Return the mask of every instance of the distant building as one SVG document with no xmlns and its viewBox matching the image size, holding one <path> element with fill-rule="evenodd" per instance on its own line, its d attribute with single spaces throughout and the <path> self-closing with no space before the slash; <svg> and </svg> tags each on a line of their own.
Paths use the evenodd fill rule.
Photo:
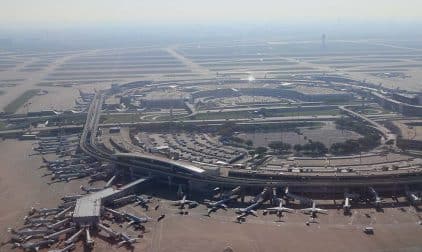
<svg viewBox="0 0 422 252">
<path fill-rule="evenodd" d="M 420 96 L 416 95 L 417 94 L 399 93 L 394 93 L 392 98 L 398 101 L 402 101 L 401 102 L 413 105 L 419 105 L 420 103 Z"/>
<path fill-rule="evenodd" d="M 146 95 L 146 96 L 141 98 L 140 101 L 142 107 L 159 108 L 184 108 L 185 105 L 184 102 L 190 99 L 189 95 L 184 94 L 186 93 L 176 92 L 151 92 Z"/>
<path fill-rule="evenodd" d="M 321 41 L 321 48 L 324 49 L 326 48 L 326 34 L 322 34 Z"/>
</svg>

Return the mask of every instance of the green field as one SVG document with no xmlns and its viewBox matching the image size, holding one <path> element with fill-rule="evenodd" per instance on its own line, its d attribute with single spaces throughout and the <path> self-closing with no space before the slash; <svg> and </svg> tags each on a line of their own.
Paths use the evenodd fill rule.
<svg viewBox="0 0 422 252">
<path fill-rule="evenodd" d="M 230 119 L 253 118 L 257 118 L 262 116 L 262 114 L 255 113 L 252 111 L 232 111 L 228 112 L 204 113 L 197 114 L 190 119 L 199 120 L 203 120 L 224 119 Z M 311 111 L 286 111 L 285 109 L 281 110 L 273 109 L 267 109 L 265 112 L 265 117 L 277 117 L 300 116 L 308 116 L 331 115 L 339 115 L 339 109 L 327 109 Z"/>
<path fill-rule="evenodd" d="M 35 96 L 37 95 L 40 90 L 41 89 L 32 89 L 26 91 L 10 103 L 4 108 L 4 111 L 7 113 L 14 113 L 29 100 Z"/>
</svg>

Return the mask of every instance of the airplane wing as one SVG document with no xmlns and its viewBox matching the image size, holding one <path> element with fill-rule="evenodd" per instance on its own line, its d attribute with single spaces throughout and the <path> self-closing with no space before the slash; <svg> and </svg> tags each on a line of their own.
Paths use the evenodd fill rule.
<svg viewBox="0 0 422 252">
<path fill-rule="evenodd" d="M 250 210 L 249 213 L 254 216 L 257 217 L 257 211 L 253 210 Z"/>
<path fill-rule="evenodd" d="M 313 211 L 313 208 L 308 208 L 304 209 L 300 209 L 301 212 L 307 213 Z"/>
<path fill-rule="evenodd" d="M 324 209 L 316 208 L 315 211 L 317 211 L 319 213 L 327 214 L 328 212 L 328 211 Z"/>
</svg>

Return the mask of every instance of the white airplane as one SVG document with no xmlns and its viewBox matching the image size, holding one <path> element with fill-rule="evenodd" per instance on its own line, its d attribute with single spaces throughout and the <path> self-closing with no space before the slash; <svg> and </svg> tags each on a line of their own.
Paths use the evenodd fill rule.
<svg viewBox="0 0 422 252">
<path fill-rule="evenodd" d="M 282 216 L 283 211 L 284 212 L 287 212 L 291 213 L 295 212 L 295 210 L 290 208 L 283 207 L 283 203 L 282 199 L 278 199 L 279 201 L 279 206 L 277 207 L 273 207 L 265 209 L 270 212 L 275 212 L 278 216 Z"/>
<path fill-rule="evenodd" d="M 50 225 L 48 225 L 46 226 L 50 229 L 57 229 L 61 227 L 70 222 L 71 219 L 70 218 L 66 218 Z"/>
<path fill-rule="evenodd" d="M 120 235 L 122 239 L 122 241 L 118 243 L 118 245 L 119 247 L 123 245 L 131 245 L 137 241 L 137 238 L 132 238 L 128 235 L 124 233 L 120 233 Z"/>
<path fill-rule="evenodd" d="M 145 208 L 149 207 L 148 206 L 148 203 L 150 203 L 150 200 L 146 197 L 136 195 L 135 197 L 136 199 L 136 205 L 140 205 Z"/>
<path fill-rule="evenodd" d="M 185 194 L 181 200 L 173 201 L 173 205 L 178 206 L 179 206 L 180 209 L 184 209 L 185 205 L 188 205 L 190 209 L 191 208 L 196 207 L 198 204 L 198 202 L 189 200 L 186 199 L 186 195 Z"/>
<path fill-rule="evenodd" d="M 135 215 L 127 213 L 124 213 L 124 216 L 129 220 L 129 224 L 127 225 L 131 226 L 133 224 L 142 224 L 147 222 L 151 220 L 152 220 L 152 218 L 146 217 L 139 217 Z"/>
<path fill-rule="evenodd" d="M 372 197 L 372 202 L 375 206 L 377 209 L 381 208 L 382 201 L 381 196 L 380 198 L 378 194 L 373 187 L 369 187 L 368 189 Z"/>
<path fill-rule="evenodd" d="M 244 214 L 248 215 L 250 214 L 256 216 L 257 216 L 257 212 L 254 209 L 258 207 L 261 204 L 257 202 L 258 203 L 255 203 L 245 208 L 238 208 L 236 209 L 236 213 L 239 214 L 243 215 Z"/>
<path fill-rule="evenodd" d="M 47 252 L 67 252 L 71 251 L 75 248 L 75 244 L 73 243 L 70 244 L 61 249 L 50 250 Z"/>
<path fill-rule="evenodd" d="M 65 216 L 66 213 L 70 211 L 75 207 L 71 206 L 67 208 L 58 213 L 54 216 L 54 219 L 60 219 L 64 216 Z"/>
<path fill-rule="evenodd" d="M 350 199 L 348 196 L 346 196 L 344 202 L 343 207 L 344 213 L 345 215 L 350 213 L 351 208 Z"/>
<path fill-rule="evenodd" d="M 116 239 L 119 235 L 119 234 L 110 228 L 109 228 L 105 226 L 100 223 L 97 224 L 97 225 L 101 230 L 105 232 L 111 237 L 114 239 Z"/>
<path fill-rule="evenodd" d="M 309 198 L 295 194 L 290 192 L 288 187 L 286 187 L 285 192 L 285 196 L 286 196 L 288 200 L 297 200 L 303 205 L 307 205 L 312 203 L 312 200 Z"/>
<path fill-rule="evenodd" d="M 103 190 L 103 188 L 88 188 L 82 185 L 80 187 L 81 190 L 87 193 L 93 192 L 97 192 Z"/>
<path fill-rule="evenodd" d="M 85 239 L 87 246 L 92 248 L 94 245 L 94 240 L 93 240 L 89 230 L 89 228 L 85 228 L 85 235 L 86 235 Z"/>
<path fill-rule="evenodd" d="M 49 231 L 49 230 L 44 228 L 42 229 L 29 229 L 15 230 L 12 228 L 8 228 L 8 232 L 15 235 L 22 236 L 28 236 L 39 235 L 43 235 L 50 232 Z"/>
<path fill-rule="evenodd" d="M 61 198 L 61 199 L 66 202 L 71 201 L 77 200 L 78 199 L 84 196 L 82 195 L 67 195 Z"/>
<path fill-rule="evenodd" d="M 80 236 L 84 230 L 85 229 L 81 229 L 78 231 L 66 240 L 65 243 L 67 245 L 74 244 L 74 243 Z"/>
<path fill-rule="evenodd" d="M 218 209 L 222 209 L 226 210 L 227 208 L 227 207 L 226 203 L 237 198 L 236 194 L 235 196 L 230 197 L 226 198 L 223 199 L 215 202 L 209 202 L 207 203 L 208 211 L 208 215 L 211 215 L 209 214 L 218 210 Z"/>
<path fill-rule="evenodd" d="M 113 200 L 112 203 L 114 206 L 127 204 L 135 201 L 136 199 L 136 195 L 129 195 L 127 196 L 126 196 Z"/>
<path fill-rule="evenodd" d="M 229 191 L 225 191 L 221 192 L 221 196 L 219 196 L 223 199 L 228 198 L 234 195 L 238 195 L 240 193 L 241 189 L 241 187 L 239 186 Z M 220 189 L 221 188 L 216 188 L 215 191 L 219 191 Z"/>
<path fill-rule="evenodd" d="M 314 201 L 311 208 L 301 209 L 300 211 L 306 214 L 311 214 L 314 219 L 317 213 L 326 214 L 328 213 L 328 211 L 323 209 L 317 208 L 316 209 L 316 204 Z"/>
<path fill-rule="evenodd" d="M 54 240 L 48 239 L 50 240 L 43 240 L 36 242 L 28 242 L 21 244 L 23 243 L 15 243 L 15 246 L 19 247 L 25 250 L 26 251 L 37 251 L 41 248 L 43 247 L 47 247 L 55 242 L 55 240 Z"/>
<path fill-rule="evenodd" d="M 29 210 L 29 215 L 32 215 L 36 213 L 43 214 L 55 213 L 60 211 L 60 208 L 45 208 L 37 209 L 33 207 L 32 207 L 30 211 Z"/>
<path fill-rule="evenodd" d="M 108 212 L 112 214 L 114 218 L 121 219 L 123 219 L 125 216 L 125 214 L 121 212 L 117 211 L 116 210 L 104 207 L 103 209 Z"/>
<path fill-rule="evenodd" d="M 405 192 L 406 196 L 412 205 L 418 205 L 420 204 L 422 200 L 421 199 L 421 194 L 416 192 L 410 191 L 407 187 Z"/>
<path fill-rule="evenodd" d="M 75 227 L 69 227 L 71 228 L 67 228 L 56 232 L 48 235 L 44 236 L 44 239 L 48 240 L 52 239 L 56 239 L 63 234 L 66 234 L 74 231 L 75 229 Z"/>
</svg>

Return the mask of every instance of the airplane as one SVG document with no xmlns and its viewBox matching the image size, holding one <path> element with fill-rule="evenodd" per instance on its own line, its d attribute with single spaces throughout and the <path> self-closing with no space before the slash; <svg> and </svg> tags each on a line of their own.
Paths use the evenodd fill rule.
<svg viewBox="0 0 422 252">
<path fill-rule="evenodd" d="M 125 216 L 125 214 L 120 212 L 113 209 L 108 208 L 104 207 L 103 209 L 108 212 L 112 214 L 114 218 L 121 219 L 123 219 Z"/>
<path fill-rule="evenodd" d="M 48 235 L 44 236 L 44 239 L 48 239 L 46 240 L 52 239 L 56 239 L 63 234 L 66 234 L 74 231 L 75 229 L 75 227 L 69 227 L 71 228 L 67 228 L 56 232 Z"/>
<path fill-rule="evenodd" d="M 82 185 L 80 187 L 81 190 L 87 193 L 93 192 L 97 192 L 103 190 L 103 188 L 88 188 Z"/>
<path fill-rule="evenodd" d="M 406 196 L 412 205 L 418 205 L 420 204 L 422 200 L 421 199 L 421 193 L 417 193 L 417 192 L 410 191 L 408 187 L 407 186 L 405 192 Z"/>
<path fill-rule="evenodd" d="M 124 233 L 120 233 L 120 235 L 122 239 L 122 241 L 118 243 L 118 247 L 122 246 L 123 245 L 131 245 L 137 241 L 137 239 L 136 238 L 132 238 L 128 235 Z"/>
<path fill-rule="evenodd" d="M 224 204 L 232 200 L 237 199 L 238 196 L 236 195 L 234 196 L 232 196 L 224 198 L 221 200 L 214 202 L 209 202 L 207 203 L 208 211 L 208 215 L 210 215 L 210 213 L 214 212 L 221 208 L 222 209 L 226 210 L 228 205 Z"/>
<path fill-rule="evenodd" d="M 49 230 L 44 228 L 42 229 L 29 229 L 15 230 L 12 228 L 8 228 L 8 232 L 15 235 L 22 236 L 42 235 L 43 235 L 50 232 Z"/>
<path fill-rule="evenodd" d="M 61 249 L 49 250 L 49 252 L 67 252 L 71 251 L 75 248 L 75 244 L 73 243 L 70 244 Z"/>
<path fill-rule="evenodd" d="M 127 204 L 132 202 L 136 200 L 136 196 L 134 195 L 130 195 L 126 196 L 113 200 L 112 203 L 114 206 Z"/>
<path fill-rule="evenodd" d="M 380 198 L 378 194 L 373 187 L 369 187 L 368 189 L 370 194 L 371 194 L 372 198 L 372 200 L 371 198 L 373 204 L 374 204 L 376 209 L 380 209 L 381 207 L 382 201 L 381 196 Z"/>
<path fill-rule="evenodd" d="M 178 199 L 182 199 L 182 198 L 184 195 L 183 191 L 182 186 L 180 183 L 178 186 L 177 197 Z"/>
<path fill-rule="evenodd" d="M 48 208 L 50 209 L 46 208 L 37 209 L 35 208 L 33 206 L 29 212 L 29 216 L 30 216 L 36 213 L 44 214 L 55 213 L 60 211 L 60 208 Z"/>
<path fill-rule="evenodd" d="M 344 215 L 350 214 L 351 208 L 351 201 L 359 200 L 360 196 L 360 195 L 356 193 L 352 193 L 346 192 L 344 194 L 344 200 L 343 207 Z"/>
<path fill-rule="evenodd" d="M 100 223 L 97 224 L 97 225 L 101 230 L 105 232 L 110 236 L 115 239 L 120 236 L 119 235 L 119 234 L 110 228 L 109 228 L 105 226 Z"/>
<path fill-rule="evenodd" d="M 189 200 L 186 199 L 186 195 L 185 194 L 181 200 L 173 201 L 173 205 L 178 206 L 179 206 L 180 209 L 184 209 L 185 205 L 188 205 L 190 209 L 191 208 L 196 207 L 198 204 L 198 202 Z"/>
<path fill-rule="evenodd" d="M 147 205 L 150 201 L 149 199 L 141 196 L 136 195 L 135 198 L 137 202 L 136 204 L 139 205 L 143 206 L 142 207 L 147 209 L 148 207 L 148 205 Z"/>
<path fill-rule="evenodd" d="M 312 218 L 316 218 L 316 215 L 317 213 L 326 214 L 328 213 L 328 211 L 323 209 L 317 208 L 316 209 L 316 204 L 314 201 L 312 204 L 312 207 L 310 208 L 301 209 L 300 211 L 306 214 L 311 214 L 312 216 Z"/>
<path fill-rule="evenodd" d="M 235 210 L 237 214 L 244 214 L 248 215 L 250 214 L 256 216 L 257 216 L 257 212 L 254 209 L 258 207 L 261 204 L 258 202 L 256 203 L 254 203 L 249 206 L 245 208 L 238 208 Z"/>
<path fill-rule="evenodd" d="M 71 210 L 75 207 L 71 206 L 67 208 L 58 213 L 54 216 L 54 219 L 58 219 L 63 217 L 67 212 L 71 211 Z"/>
<path fill-rule="evenodd" d="M 70 201 L 74 201 L 84 196 L 82 195 L 78 194 L 80 195 L 66 195 L 60 199 L 63 199 L 61 200 L 66 202 Z"/>
<path fill-rule="evenodd" d="M 239 187 L 238 185 L 237 187 L 229 191 L 225 191 L 221 192 L 220 198 L 223 199 L 228 198 L 234 195 L 238 195 L 240 193 L 241 189 L 240 185 Z M 215 191 L 220 191 L 220 187 L 219 189 L 218 187 L 213 190 Z"/>
<path fill-rule="evenodd" d="M 282 217 L 282 213 L 284 212 L 288 212 L 293 213 L 294 211 L 294 209 L 290 209 L 290 208 L 283 207 L 283 203 L 282 199 L 279 198 L 278 200 L 279 202 L 279 206 L 277 207 L 273 207 L 265 209 L 270 212 L 274 212 L 278 215 L 276 216 Z"/>
<path fill-rule="evenodd" d="M 115 175 L 111 177 L 107 182 L 105 186 L 105 188 L 111 187 L 114 181 L 114 180 L 118 177 Z"/>
<path fill-rule="evenodd" d="M 131 214 L 125 212 L 124 214 L 125 218 L 129 220 L 129 224 L 127 225 L 131 226 L 133 224 L 142 224 L 148 222 L 148 221 L 152 220 L 152 218 L 146 217 L 139 217 L 135 215 Z"/>
<path fill-rule="evenodd" d="M 43 218 L 44 217 L 38 218 L 28 218 L 28 216 L 24 216 L 25 224 L 35 225 L 39 224 L 43 225 L 48 224 L 52 222 L 52 220 Z"/>
<path fill-rule="evenodd" d="M 55 242 L 55 240 L 49 239 L 45 240 L 43 240 L 36 242 L 28 242 L 21 244 L 23 243 L 15 243 L 15 246 L 23 249 L 26 251 L 37 251 L 41 248 L 43 247 L 47 247 L 51 244 Z"/>
<path fill-rule="evenodd" d="M 268 196 L 271 192 L 267 186 L 266 188 L 264 188 L 262 192 L 257 195 L 252 201 L 251 203 L 261 203 L 265 201 L 267 198 L 268 200 Z"/>
<path fill-rule="evenodd" d="M 94 240 L 93 240 L 89 230 L 89 228 L 85 228 L 85 233 L 86 237 L 85 239 L 87 246 L 92 248 L 94 245 Z"/>
<path fill-rule="evenodd" d="M 344 214 L 347 215 L 345 214 L 350 214 L 351 206 L 350 202 L 350 198 L 347 196 L 346 196 L 344 201 L 343 208 Z"/>
<path fill-rule="evenodd" d="M 65 243 L 66 245 L 73 244 L 80 236 L 84 230 L 85 229 L 81 229 L 78 231 L 66 240 Z"/>
<path fill-rule="evenodd" d="M 65 225 L 70 222 L 71 219 L 70 218 L 66 218 L 64 219 L 59 221 L 55 223 L 48 225 L 46 226 L 50 229 L 57 229 Z"/>
<path fill-rule="evenodd" d="M 287 199 L 285 200 L 293 200 L 291 201 L 297 200 L 303 205 L 310 205 L 312 202 L 313 201 L 309 198 L 295 194 L 294 194 L 290 192 L 288 187 L 286 187 L 285 191 L 285 195 Z"/>
</svg>

